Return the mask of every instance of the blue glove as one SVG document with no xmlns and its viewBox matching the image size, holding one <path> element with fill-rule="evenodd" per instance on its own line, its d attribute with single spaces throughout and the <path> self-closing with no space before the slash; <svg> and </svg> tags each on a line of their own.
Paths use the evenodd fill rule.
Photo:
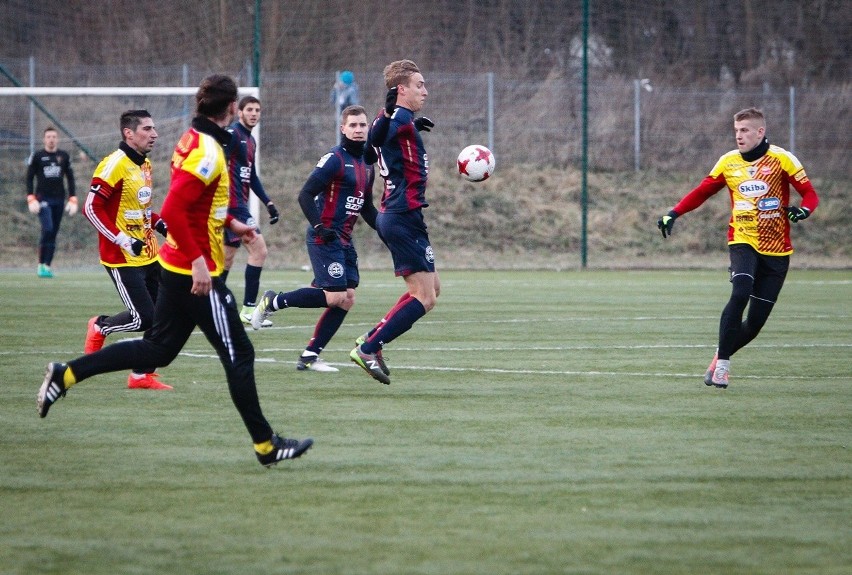
<svg viewBox="0 0 852 575">
<path fill-rule="evenodd" d="M 809 217 L 811 211 L 806 208 L 802 208 L 794 206 L 789 206 L 785 208 L 785 210 L 788 218 L 791 222 L 796 223 Z"/>
<path fill-rule="evenodd" d="M 664 239 L 665 238 L 672 235 L 672 231 L 674 223 L 678 215 L 674 210 L 670 210 L 667 215 L 663 216 L 658 220 L 657 225 L 661 232 Z"/>
</svg>

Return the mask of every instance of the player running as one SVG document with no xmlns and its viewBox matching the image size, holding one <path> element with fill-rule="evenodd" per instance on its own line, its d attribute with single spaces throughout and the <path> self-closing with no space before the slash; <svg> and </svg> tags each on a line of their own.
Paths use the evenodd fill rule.
<svg viewBox="0 0 852 575">
<path fill-rule="evenodd" d="M 251 191 L 264 203 L 270 218 L 269 222 L 271 226 L 279 221 L 279 211 L 266 193 L 258 175 L 256 164 L 257 143 L 251 131 L 259 122 L 261 111 L 260 101 L 255 97 L 246 95 L 238 103 L 238 118 L 228 129 L 234 136 L 228 147 L 228 162 L 230 181 L 230 189 L 229 212 L 234 218 L 255 228 L 255 236 L 251 241 L 239 236 L 228 229 L 225 230 L 225 268 L 221 279 L 226 281 L 237 250 L 244 243 L 249 254 L 244 274 L 245 282 L 243 304 L 240 315 L 244 324 L 249 324 L 256 304 L 262 270 L 268 253 L 267 245 L 249 209 L 249 199 Z M 267 321 L 264 326 L 272 326 L 272 321 Z"/>
<path fill-rule="evenodd" d="M 819 199 L 799 160 L 788 151 L 770 144 L 765 136 L 766 126 L 764 114 L 754 107 L 738 111 L 734 117 L 734 129 L 737 148 L 721 156 L 707 177 L 664 216 L 659 219 L 657 224 L 664 238 L 671 235 L 676 218 L 697 208 L 720 190 L 727 187 L 730 197 L 732 211 L 728 231 L 730 266 L 731 296 L 721 315 L 718 348 L 705 374 L 705 385 L 725 388 L 729 385 L 730 357 L 755 338 L 767 320 L 784 283 L 793 249 L 790 237 L 790 223 L 806 219 L 818 207 Z M 790 201 L 790 185 L 801 197 L 801 207 L 793 206 Z M 746 321 L 741 321 L 747 306 L 748 310 Z"/>
<path fill-rule="evenodd" d="M 232 140 L 225 128 L 236 113 L 237 85 L 229 76 L 213 75 L 203 81 L 196 94 L 196 116 L 177 144 L 173 153 L 171 184 L 160 214 L 170 223 L 167 240 L 159 254 L 162 270 L 153 326 L 139 339 L 119 342 L 65 363 L 50 362 L 36 399 L 39 417 L 46 417 L 50 407 L 74 385 L 96 375 L 148 364 L 165 367 L 176 358 L 197 326 L 216 351 L 225 372 L 230 397 L 251 437 L 258 462 L 267 467 L 282 461 L 299 457 L 313 445 L 313 439 L 286 439 L 275 434 L 262 412 L 257 393 L 254 368 L 255 351 L 241 320 L 232 294 L 220 277 L 224 264 L 223 228 L 228 227 L 238 235 L 252 237 L 255 229 L 228 215 L 228 175 L 224 147 Z"/>
<path fill-rule="evenodd" d="M 148 110 L 128 110 L 121 115 L 119 122 L 122 138 L 119 149 L 104 158 L 96 168 L 82 212 L 98 232 L 100 261 L 106 270 L 126 309 L 112 316 L 100 315 L 89 319 L 84 353 L 92 353 L 102 348 L 106 337 L 112 333 L 145 331 L 152 325 L 160 275 L 160 265 L 157 260 L 159 245 L 153 229 L 165 236 L 167 227 L 164 220 L 153 210 L 152 167 L 148 154 L 153 148 L 158 137 L 154 122 Z M 161 382 L 153 367 L 136 366 L 128 377 L 128 388 L 169 390 L 173 387 Z"/>
<path fill-rule="evenodd" d="M 327 308 L 317 323 L 312 337 L 297 361 L 297 369 L 324 372 L 339 371 L 318 356 L 338 330 L 355 301 L 355 290 L 360 282 L 357 255 L 352 236 L 353 229 L 359 215 L 375 230 L 377 212 L 372 198 L 375 152 L 366 148 L 368 128 L 366 112 L 362 106 L 348 106 L 341 114 L 341 144 L 333 148 L 319 160 L 299 194 L 299 204 L 307 220 L 306 243 L 314 274 L 312 286 L 285 293 L 267 289 L 254 311 L 251 325 L 258 330 L 273 312 L 288 307 Z"/>
</svg>

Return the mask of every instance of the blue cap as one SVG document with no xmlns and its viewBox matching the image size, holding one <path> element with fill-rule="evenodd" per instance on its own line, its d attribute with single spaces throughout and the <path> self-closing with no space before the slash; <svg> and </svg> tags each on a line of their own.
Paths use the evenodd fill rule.
<svg viewBox="0 0 852 575">
<path fill-rule="evenodd" d="M 348 70 L 344 70 L 340 75 L 340 80 L 345 84 L 350 85 L 354 80 L 354 74 Z"/>
</svg>

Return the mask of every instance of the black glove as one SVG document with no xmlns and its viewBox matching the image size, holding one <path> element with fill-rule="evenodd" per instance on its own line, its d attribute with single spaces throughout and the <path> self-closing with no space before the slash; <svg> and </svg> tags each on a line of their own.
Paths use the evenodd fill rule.
<svg viewBox="0 0 852 575">
<path fill-rule="evenodd" d="M 396 107 L 396 102 L 398 93 L 398 89 L 395 85 L 394 87 L 388 90 L 386 97 L 385 105 L 384 110 L 388 116 L 392 116 Z"/>
<path fill-rule="evenodd" d="M 336 232 L 332 229 L 324 227 L 321 223 L 314 226 L 315 234 L 322 239 L 323 243 L 328 244 L 333 242 L 337 240 L 338 236 Z"/>
<path fill-rule="evenodd" d="M 133 255 L 138 256 L 141 254 L 145 246 L 144 242 L 138 239 L 134 238 L 130 238 L 131 243 L 131 247 Z"/>
<path fill-rule="evenodd" d="M 432 120 L 426 117 L 418 117 L 414 121 L 415 128 L 419 131 L 429 132 L 435 124 Z"/>
<path fill-rule="evenodd" d="M 279 221 L 280 214 L 278 210 L 271 201 L 267 205 L 267 210 L 270 217 L 269 224 L 273 225 Z"/>
<path fill-rule="evenodd" d="M 670 210 L 667 214 L 659 219 L 657 223 L 657 227 L 661 231 L 663 238 L 665 238 L 672 235 L 672 231 L 674 223 L 678 215 L 674 210 Z"/>
<path fill-rule="evenodd" d="M 159 233 L 164 237 L 168 236 L 167 235 L 167 225 L 165 221 L 161 218 L 161 220 L 160 218 L 155 226 L 155 230 Z"/>
<path fill-rule="evenodd" d="M 788 218 L 791 222 L 795 223 L 801 220 L 808 218 L 810 214 L 810 210 L 806 208 L 802 208 L 794 206 L 789 206 L 785 208 L 785 210 Z"/>
</svg>

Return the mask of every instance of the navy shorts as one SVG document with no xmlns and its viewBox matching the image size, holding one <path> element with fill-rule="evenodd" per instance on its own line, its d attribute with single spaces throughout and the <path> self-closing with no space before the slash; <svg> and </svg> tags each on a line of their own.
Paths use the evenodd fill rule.
<svg viewBox="0 0 852 575">
<path fill-rule="evenodd" d="M 257 226 L 257 223 L 251 214 L 247 206 L 240 206 L 235 208 L 229 208 L 228 213 L 241 222 L 251 226 Z M 242 238 L 230 230 L 229 228 L 225 228 L 225 235 L 224 239 L 225 245 L 236 248 L 240 247 L 242 243 Z M 260 228 L 256 228 L 256 233 L 261 234 Z"/>
<path fill-rule="evenodd" d="M 395 275 L 405 277 L 421 271 L 430 272 L 435 272 L 434 254 L 429 239 L 422 211 L 418 209 L 402 213 L 390 213 L 380 212 L 377 216 L 376 225 L 379 236 L 391 252 L 394 267 Z"/>
<path fill-rule="evenodd" d="M 345 245 L 339 240 L 329 244 L 313 242 L 313 237 L 309 237 L 306 243 L 314 274 L 313 286 L 328 291 L 344 291 L 348 288 L 355 289 L 359 284 L 360 277 L 358 267 L 357 254 L 353 244 Z"/>
</svg>

